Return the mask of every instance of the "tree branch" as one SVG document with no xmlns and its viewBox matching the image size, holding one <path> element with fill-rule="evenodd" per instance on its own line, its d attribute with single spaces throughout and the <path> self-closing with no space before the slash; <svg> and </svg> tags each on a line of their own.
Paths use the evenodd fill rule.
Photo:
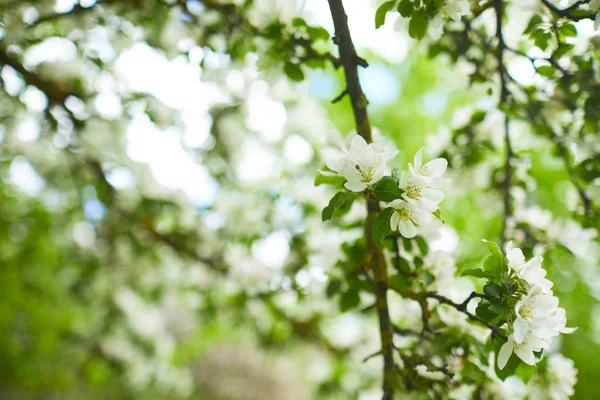
<svg viewBox="0 0 600 400">
<path fill-rule="evenodd" d="M 384 359 L 383 400 L 389 400 L 394 398 L 396 379 L 396 373 L 394 359 L 393 328 L 390 319 L 387 298 L 387 288 L 388 282 L 386 262 L 382 250 L 372 240 L 372 228 L 373 222 L 380 210 L 379 203 L 376 199 L 370 197 L 367 201 L 368 216 L 365 225 L 365 237 L 367 245 L 367 254 L 368 266 L 373 272 L 373 283 L 376 300 L 376 307 L 378 315 L 381 344 L 381 349 Z M 348 19 L 343 6 L 342 0 L 328 0 L 335 30 L 334 42 L 338 45 L 341 63 L 343 67 L 346 81 L 346 90 L 350 98 L 357 131 L 368 143 L 372 143 L 372 133 L 367 111 L 368 102 L 362 90 L 358 75 L 358 65 L 366 66 L 366 62 L 357 56 L 351 37 L 348 25 Z"/>
<path fill-rule="evenodd" d="M 585 19 L 595 19 L 595 13 L 584 14 L 578 15 L 573 15 L 572 11 L 576 10 L 580 5 L 587 4 L 587 2 L 583 1 L 578 1 L 572 5 L 564 9 L 560 9 L 547 0 L 541 0 L 545 7 L 549 9 L 553 13 L 558 16 L 569 19 L 573 21 L 579 21 Z"/>
<path fill-rule="evenodd" d="M 507 340 L 506 336 L 500 332 L 496 326 L 492 325 L 475 315 L 471 313 L 467 310 L 467 306 L 468 302 L 473 298 L 472 294 L 462 303 L 456 303 L 449 299 L 436 293 L 427 293 L 427 297 L 436 299 L 441 303 L 448 305 L 465 314 L 471 321 L 479 323 L 484 325 L 490 329 L 495 337 Z"/>
<path fill-rule="evenodd" d="M 502 185 L 503 199 L 503 218 L 501 236 L 501 248 L 503 248 L 506 241 L 508 221 L 512 214 L 510 194 L 512 175 L 512 169 L 511 162 L 514 156 L 511 144 L 509 126 L 510 123 L 506 108 L 503 110 L 505 115 L 504 122 L 505 154 L 504 176 Z M 508 100 L 509 94 L 506 81 L 506 71 L 504 63 L 504 52 L 507 47 L 504 39 L 502 30 L 503 4 L 503 0 L 494 0 L 494 6 L 496 17 L 496 28 L 497 50 L 496 57 L 498 65 L 498 72 L 500 80 L 500 106 L 505 106 Z"/>
</svg>

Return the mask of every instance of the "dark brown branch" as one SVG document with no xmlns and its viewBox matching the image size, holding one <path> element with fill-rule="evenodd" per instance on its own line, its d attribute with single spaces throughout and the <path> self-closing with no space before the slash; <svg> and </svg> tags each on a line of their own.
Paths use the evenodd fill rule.
<svg viewBox="0 0 600 400">
<path fill-rule="evenodd" d="M 560 9 L 547 0 L 541 0 L 545 7 L 549 9 L 553 13 L 558 16 L 569 19 L 573 21 L 579 21 L 585 19 L 595 19 L 595 13 L 573 15 L 572 11 L 576 10 L 580 5 L 587 4 L 587 2 L 582 1 L 578 1 L 569 7 L 564 9 Z"/>
<path fill-rule="evenodd" d="M 387 286 L 388 282 L 386 262 L 382 250 L 372 240 L 372 225 L 380 209 L 379 202 L 371 197 L 367 202 L 368 215 L 365 225 L 365 237 L 367 245 L 367 256 L 368 268 L 372 270 L 374 291 L 376 299 L 376 307 L 378 315 L 382 354 L 384 358 L 383 375 L 383 400 L 389 400 L 394 398 L 396 379 L 396 373 L 394 359 L 393 329 L 390 318 L 387 300 Z M 372 133 L 367 111 L 368 102 L 362 90 L 358 75 L 358 66 L 367 64 L 357 55 L 348 26 L 348 18 L 341 0 L 328 0 L 335 30 L 334 42 L 338 45 L 340 58 L 344 71 L 347 91 L 349 95 L 358 134 L 364 138 L 367 143 L 372 143 Z"/>
<path fill-rule="evenodd" d="M 348 90 L 346 89 L 343 91 L 330 102 L 333 104 L 334 104 L 342 100 L 344 96 L 348 95 Z"/>
<path fill-rule="evenodd" d="M 504 111 L 505 115 L 504 122 L 505 156 L 504 176 L 502 185 L 503 199 L 503 218 L 501 236 L 501 248 L 503 248 L 506 241 L 508 221 L 512 214 L 510 193 L 512 177 L 512 167 L 511 162 L 514 157 L 514 153 L 512 149 L 510 137 L 508 111 L 505 107 Z M 494 6 L 496 17 L 496 28 L 497 50 L 496 57 L 498 65 L 498 72 L 500 80 L 500 97 L 499 101 L 501 106 L 507 107 L 507 103 L 509 95 L 506 79 L 506 69 L 504 63 L 504 52 L 507 46 L 504 40 L 502 29 L 503 7 L 504 7 L 503 0 L 494 0 Z"/>
<path fill-rule="evenodd" d="M 83 97 L 83 94 L 72 90 L 68 85 L 60 85 L 54 82 L 45 79 L 34 72 L 27 70 L 17 58 L 9 55 L 7 49 L 0 45 L 0 64 L 9 66 L 19 73 L 23 78 L 26 84 L 34 86 L 44 93 L 47 96 L 50 103 L 63 105 L 65 100 L 70 96 Z"/>
<path fill-rule="evenodd" d="M 465 314 L 471 321 L 480 323 L 484 325 L 489 328 L 492 332 L 493 336 L 505 340 L 507 339 L 505 335 L 499 331 L 497 327 L 487 322 L 475 315 L 471 313 L 467 310 L 467 306 L 468 302 L 466 300 L 462 303 L 456 303 L 449 299 L 436 293 L 426 293 L 427 297 L 437 299 L 440 303 L 448 305 Z M 467 300 L 471 301 L 469 298 Z"/>
</svg>

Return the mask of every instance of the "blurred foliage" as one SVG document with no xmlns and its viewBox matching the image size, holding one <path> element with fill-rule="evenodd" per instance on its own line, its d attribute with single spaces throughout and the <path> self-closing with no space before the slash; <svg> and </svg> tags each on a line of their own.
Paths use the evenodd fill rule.
<svg viewBox="0 0 600 400">
<path fill-rule="evenodd" d="M 349 399 L 379 386 L 379 364 L 360 362 L 378 346 L 375 315 L 359 312 L 368 305 L 370 286 L 358 276 L 357 260 L 364 258 L 361 212 L 349 205 L 345 219 L 322 228 L 321 211 L 332 194 L 323 187 L 313 188 L 313 179 L 338 135 L 354 132 L 354 121 L 347 98 L 333 105 L 322 83 L 341 91 L 345 83 L 327 30 L 294 15 L 298 10 L 276 1 L 81 1 L 57 13 L 55 1 L 0 1 L 0 144 L 0 398 L 13 399 L 176 399 Z M 463 33 L 454 30 L 428 51 L 403 36 L 398 41 L 412 47 L 401 63 L 390 62 L 372 49 L 360 53 L 371 65 L 360 74 L 381 68 L 389 88 L 398 88 L 391 101 L 371 101 L 371 123 L 401 150 L 394 162 L 403 168 L 421 146 L 448 159 L 456 175 L 443 206 L 443 217 L 458 243 L 454 254 L 458 271 L 480 266 L 487 251 L 480 239 L 498 240 L 502 225 L 501 192 L 504 152 L 498 139 L 497 106 L 486 103 L 490 88 L 476 78 L 493 74 L 491 63 L 482 61 L 470 76 L 457 61 L 464 52 L 447 43 Z M 597 245 L 598 238 L 575 230 L 572 247 L 557 239 L 568 228 L 553 234 L 516 220 L 513 235 L 530 257 L 537 242 L 547 243 L 545 267 L 572 325 L 580 328 L 561 342 L 563 353 L 574 360 L 580 377 L 574 399 L 591 399 L 600 391 L 595 356 L 599 352 L 598 253 L 574 250 L 578 241 Z M 532 131 L 518 127 L 518 156 L 530 161 L 531 169 L 514 181 L 529 205 L 537 204 L 555 218 L 571 218 L 585 227 L 600 228 L 598 218 L 583 218 L 563 158 L 540 121 Z M 192 65 L 204 92 L 183 106 L 152 92 L 128 86 L 117 60 L 138 42 L 158 50 L 156 59 Z M 128 128 L 143 115 L 164 136 L 176 131 L 181 153 L 170 154 L 165 141 L 151 157 L 175 165 L 178 157 L 187 157 L 219 183 L 215 200 L 200 202 L 190 197 L 175 175 L 186 175 L 185 167 L 159 178 L 151 160 L 131 156 L 133 148 L 153 136 L 150 128 L 134 141 Z M 585 139 L 597 135 L 598 85 L 591 71 L 598 53 L 574 58 L 578 67 L 589 72 L 560 83 L 563 89 L 577 83 L 580 90 L 565 90 L 564 99 L 585 110 L 584 131 L 572 141 L 591 153 L 574 171 L 587 188 L 598 184 L 598 156 Z M 56 38 L 66 38 L 76 48 L 72 58 L 31 61 L 35 46 Z M 273 252 L 281 243 L 266 240 L 282 232 L 289 250 L 280 266 L 270 266 L 256 254 Z M 271 137 L 249 117 L 256 112 L 260 121 L 276 120 L 279 105 L 285 108 L 286 121 L 279 136 Z M 119 100 L 119 114 L 108 116 L 99 104 L 104 84 Z M 532 21 L 531 38 L 541 49 L 550 41 L 540 21 Z M 285 153 L 299 144 L 309 144 L 308 160 L 294 164 Z M 189 114 L 204 117 L 210 122 L 204 139 L 202 128 L 188 122 Z M 29 117 L 39 129 L 32 139 L 20 129 Z M 194 194 L 212 192 L 209 178 L 198 181 Z M 560 37 L 572 37 L 573 24 L 559 23 Z M 559 41 L 552 50 L 555 57 L 572 51 Z M 184 139 L 189 129 L 203 144 L 191 145 Z M 241 177 L 248 172 L 267 174 L 257 182 Z M 131 185 L 118 184 L 118 172 L 134 178 Z M 546 77 L 561 72 L 550 68 L 536 70 Z M 515 120 L 530 118 L 515 106 Z M 156 75 L 151 80 L 173 82 L 169 76 Z M 400 315 L 395 320 L 410 324 L 410 316 Z M 407 266 L 398 264 L 395 273 L 406 273 Z M 262 100 L 262 112 L 251 107 Z M 469 340 L 456 332 L 457 341 Z M 257 147 L 255 158 L 245 159 Z"/>
</svg>

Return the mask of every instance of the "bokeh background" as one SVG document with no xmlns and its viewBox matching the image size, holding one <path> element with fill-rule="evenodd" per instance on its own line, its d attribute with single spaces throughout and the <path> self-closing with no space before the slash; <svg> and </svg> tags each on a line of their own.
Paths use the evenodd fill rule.
<svg viewBox="0 0 600 400">
<path fill-rule="evenodd" d="M 344 88 L 341 72 L 326 64 L 323 69 L 302 69 L 306 79 L 298 84 L 265 54 L 260 42 L 238 54 L 230 50 L 226 28 L 236 20 L 202 2 L 66 0 L 2 1 L 0 8 L 0 399 L 367 399 L 379 383 L 379 361 L 360 362 L 378 347 L 376 316 L 355 311 L 340 313 L 337 298 L 329 298 L 330 282 L 339 278 L 345 243 L 362 235 L 363 207 L 357 203 L 344 220 L 344 228 L 320 220 L 320 212 L 334 192 L 312 182 L 330 151 L 352 132 L 354 122 L 348 102 L 330 103 Z M 502 116 L 483 85 L 469 85 L 469 65 L 428 57 L 427 49 L 406 36 L 404 22 L 391 19 L 377 31 L 373 23 L 375 1 L 347 0 L 350 25 L 360 55 L 370 62 L 360 77 L 370 104 L 371 119 L 378 135 L 394 141 L 400 152 L 393 162 L 402 169 L 422 146 L 429 157 L 442 154 L 449 159 L 452 182 L 441 210 L 446 221 L 440 238 L 430 247 L 453 252 L 458 271 L 480 264 L 486 251 L 480 239 L 498 240 L 502 220 L 498 172 L 503 166 Z M 544 264 L 576 333 L 562 339 L 562 352 L 574 360 L 580 374 L 575 399 L 594 399 L 600 391 L 597 362 L 600 351 L 600 274 L 597 230 L 572 218 L 578 206 L 578 197 L 553 147 L 530 133 L 526 125 L 515 122 L 511 133 L 518 158 L 514 225 L 523 228 L 517 238 L 532 254 L 536 236 L 549 246 Z M 301 2 L 256 1 L 246 16 L 255 26 L 264 26 L 275 16 L 283 21 L 297 15 L 332 32 L 329 11 L 325 1 L 308 0 Z M 407 324 L 420 317 L 408 301 L 392 298 L 392 319 Z M 516 60 L 508 69 L 521 80 L 534 79 L 532 66 Z M 592 21 L 581 21 L 576 40 L 586 43 L 594 34 Z M 462 130 L 476 108 L 483 111 L 475 129 Z M 334 49 L 329 40 L 318 43 L 324 51 Z M 524 22 L 511 18 L 515 33 Z"/>
</svg>

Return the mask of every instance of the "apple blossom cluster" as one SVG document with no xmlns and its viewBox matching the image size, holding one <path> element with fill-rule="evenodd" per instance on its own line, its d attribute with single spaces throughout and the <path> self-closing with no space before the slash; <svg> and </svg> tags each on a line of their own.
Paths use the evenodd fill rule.
<svg viewBox="0 0 600 400">
<path fill-rule="evenodd" d="M 566 328 L 566 314 L 564 309 L 559 307 L 559 300 L 552 292 L 553 283 L 545 278 L 546 272 L 541 265 L 543 258 L 537 256 L 526 262 L 522 250 L 514 247 L 510 241 L 506 247 L 506 256 L 511 274 L 515 274 L 529 285 L 528 291 L 520 297 L 515 306 L 515 318 L 512 322 L 512 329 L 507 341 L 501 348 L 498 355 L 497 362 L 500 369 L 504 368 L 513 352 L 523 361 L 530 365 L 535 365 L 536 361 L 535 353 L 550 348 L 553 338 L 562 333 L 568 334 L 574 332 L 576 328 Z"/>
<path fill-rule="evenodd" d="M 445 197 L 440 188 L 450 181 L 442 177 L 448 166 L 447 160 L 440 158 L 435 159 L 423 164 L 422 157 L 422 149 L 417 152 L 414 158 L 414 165 L 409 163 L 409 171 L 403 171 L 399 180 L 385 175 L 387 162 L 395 156 L 398 151 L 388 152 L 378 143 L 368 143 L 361 136 L 356 135 L 351 139 L 350 149 L 342 148 L 341 155 L 326 164 L 329 171 L 319 171 L 323 177 L 340 177 L 344 179 L 344 187 L 353 193 L 370 192 L 376 199 L 389 203 L 391 211 L 382 214 L 389 225 L 390 231 L 399 231 L 404 238 L 412 238 L 416 236 L 419 227 L 423 227 L 431 224 L 441 202 Z M 329 207 L 336 209 L 341 207 L 340 201 L 347 201 L 347 196 L 335 196 Z"/>
<path fill-rule="evenodd" d="M 338 175 L 344 177 L 346 180 L 344 187 L 353 192 L 361 192 L 374 185 L 382 179 L 385 174 L 386 165 L 389 160 L 395 156 L 397 152 L 392 153 L 385 151 L 378 143 L 372 143 L 368 144 L 363 137 L 356 135 L 351 140 L 350 150 L 342 146 L 342 155 L 335 159 L 328 161 L 326 165 L 333 172 L 325 171 L 319 171 L 323 176 L 334 176 Z"/>
<path fill-rule="evenodd" d="M 403 171 L 400 179 L 399 186 L 404 192 L 401 199 L 395 200 L 389 204 L 395 211 L 391 218 L 391 230 L 400 232 L 404 238 L 411 238 L 416 236 L 418 226 L 431 224 L 433 213 L 438 210 L 438 206 L 444 198 L 444 194 L 439 188 L 450 181 L 441 177 L 447 169 L 447 159 L 437 158 L 422 165 L 422 148 L 414 156 L 414 166 L 409 163 L 409 172 Z"/>
</svg>

